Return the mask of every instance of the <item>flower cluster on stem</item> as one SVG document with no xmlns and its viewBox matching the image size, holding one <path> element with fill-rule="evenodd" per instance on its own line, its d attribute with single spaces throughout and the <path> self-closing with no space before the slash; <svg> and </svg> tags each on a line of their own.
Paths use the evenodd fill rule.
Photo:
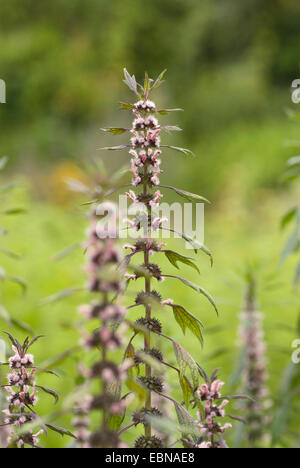
<svg viewBox="0 0 300 468">
<path fill-rule="evenodd" d="M 90 368 L 86 368 L 82 365 L 79 366 L 79 371 L 91 388 L 93 380 L 100 381 L 101 389 L 97 394 L 92 393 L 79 400 L 74 411 L 76 415 L 73 424 L 76 429 L 76 435 L 82 447 L 87 448 L 102 448 L 119 447 L 121 444 L 116 434 L 110 430 L 109 421 L 112 416 L 121 414 L 124 409 L 124 402 L 121 402 L 117 392 L 112 392 L 112 387 L 118 388 L 126 369 L 117 365 L 114 361 L 110 359 L 109 354 L 122 346 L 122 332 L 121 327 L 117 330 L 116 324 L 120 324 L 124 317 L 126 310 L 116 302 L 113 301 L 113 297 L 121 292 L 123 287 L 117 268 L 121 260 L 119 251 L 114 238 L 110 237 L 101 238 L 99 230 L 99 219 L 94 209 L 91 215 L 91 221 L 88 233 L 88 240 L 85 247 L 88 260 L 86 267 L 86 272 L 88 279 L 88 290 L 97 295 L 97 299 L 91 303 L 80 307 L 80 312 L 87 326 L 82 329 L 82 343 L 86 351 L 97 350 L 99 358 Z M 91 423 L 89 415 L 93 411 L 101 412 L 101 427 L 95 431 L 91 431 Z M 87 332 L 87 327 L 96 321 L 98 325 L 92 332 Z"/>
<path fill-rule="evenodd" d="M 213 380 L 212 382 L 203 384 L 198 388 L 198 396 L 204 407 L 203 411 L 198 412 L 199 421 L 198 426 L 203 436 L 200 443 L 195 448 L 228 448 L 224 440 L 223 435 L 227 429 L 231 429 L 232 425 L 228 423 L 221 424 L 218 420 L 225 417 L 225 408 L 229 402 L 227 399 L 222 399 L 220 391 L 224 384 L 224 382 L 217 380 Z"/>
<path fill-rule="evenodd" d="M 136 218 L 123 220 L 128 226 L 128 237 L 132 230 L 134 241 L 128 243 L 124 246 L 129 252 L 126 256 L 125 262 L 128 267 L 126 278 L 129 282 L 142 280 L 145 286 L 136 296 L 135 303 L 127 308 L 144 307 L 144 315 L 136 320 L 134 324 L 130 324 L 134 331 L 124 356 L 131 359 L 138 372 L 134 387 L 138 384 L 144 391 L 144 406 L 133 414 L 133 424 L 122 429 L 120 433 L 140 424 L 144 426 L 144 433 L 135 442 L 135 448 L 163 448 L 169 438 L 159 436 L 152 419 L 163 417 L 160 404 L 162 398 L 170 402 L 175 408 L 179 422 L 182 424 L 182 418 L 195 421 L 187 411 L 195 395 L 195 389 L 200 385 L 200 375 L 198 366 L 189 353 L 178 343 L 170 337 L 163 333 L 163 325 L 153 314 L 154 310 L 171 310 L 177 323 L 185 334 L 187 327 L 203 345 L 202 322 L 184 307 L 175 303 L 173 299 L 164 299 L 154 287 L 154 282 L 160 282 L 166 279 L 175 279 L 206 297 L 217 312 L 215 301 L 205 289 L 179 276 L 163 274 L 160 266 L 153 262 L 151 257 L 156 254 L 165 255 L 172 266 L 179 269 L 178 262 L 183 263 L 200 273 L 199 269 L 192 259 L 166 248 L 166 244 L 158 240 L 164 231 L 176 232 L 166 226 L 167 219 L 160 214 L 161 188 L 173 189 L 178 195 L 191 200 L 206 200 L 202 197 L 168 186 L 162 186 L 160 182 L 162 149 L 166 148 L 190 155 L 189 150 L 172 146 L 161 144 L 161 131 L 180 131 L 178 126 L 161 126 L 156 115 L 164 115 L 181 109 L 158 110 L 156 104 L 149 98 L 150 92 L 158 87 L 163 82 L 164 72 L 155 80 L 151 80 L 146 72 L 144 85 L 137 83 L 134 74 L 132 77 L 125 68 L 125 83 L 139 98 L 134 104 L 121 103 L 121 108 L 132 111 L 134 116 L 131 129 L 117 128 L 108 128 L 104 129 L 116 135 L 129 131 L 131 135 L 129 144 L 105 148 L 107 150 L 122 150 L 128 147 L 131 158 L 132 188 L 125 193 L 133 205 L 131 208 L 137 207 Z M 162 376 L 166 368 L 177 373 L 184 397 L 185 408 L 168 394 L 167 386 Z M 153 347 L 153 335 L 172 344 L 179 368 L 165 361 L 162 351 Z M 191 244 L 196 254 L 200 249 L 213 260 L 208 248 L 202 248 L 182 232 L 181 237 Z M 135 337 L 142 334 L 144 340 L 143 349 L 135 350 L 133 343 Z M 207 408 L 207 421 L 202 424 L 209 424 L 209 414 L 214 415 L 215 407 Z M 142 261 L 140 265 L 130 266 L 130 261 L 142 257 Z M 213 445 L 219 443 L 212 434 Z M 228 428 L 220 425 L 220 432 Z M 155 366 L 153 360 L 157 361 Z"/>
<path fill-rule="evenodd" d="M 53 396 L 56 402 L 58 401 L 58 396 L 55 391 L 36 384 L 36 371 L 57 375 L 49 370 L 44 370 L 34 365 L 34 356 L 28 353 L 29 348 L 41 337 L 37 336 L 30 341 L 27 337 L 22 345 L 9 333 L 5 332 L 8 336 L 12 344 L 12 350 L 14 354 L 10 357 L 8 363 L 0 363 L 9 366 L 10 370 L 9 374 L 7 375 L 8 383 L 2 386 L 7 393 L 8 408 L 2 411 L 4 419 L 1 425 L 9 428 L 9 437 L 7 443 L 7 448 L 24 448 L 27 446 L 38 449 L 39 437 L 42 433 L 47 435 L 47 428 L 61 434 L 63 433 L 73 437 L 71 433 L 59 427 L 46 423 L 42 425 L 38 421 L 38 416 L 34 410 L 38 400 L 37 393 L 41 390 Z M 35 434 L 29 426 L 33 424 L 42 428 Z"/>
<path fill-rule="evenodd" d="M 248 433 L 249 445 L 254 446 L 260 440 L 267 423 L 265 411 L 265 404 L 268 391 L 266 384 L 268 379 L 266 355 L 266 346 L 264 340 L 264 333 L 262 325 L 263 316 L 258 310 L 256 295 L 256 282 L 252 275 L 250 275 L 245 294 L 243 310 L 240 317 L 241 322 L 240 329 L 240 336 L 241 346 L 245 354 L 242 378 L 243 391 L 253 399 L 247 401 L 246 406 L 248 426 Z"/>
</svg>

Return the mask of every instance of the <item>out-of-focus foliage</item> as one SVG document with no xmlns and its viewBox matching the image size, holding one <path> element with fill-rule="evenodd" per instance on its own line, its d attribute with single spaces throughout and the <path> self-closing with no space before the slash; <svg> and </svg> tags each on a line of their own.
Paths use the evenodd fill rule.
<svg viewBox="0 0 300 468">
<path fill-rule="evenodd" d="M 233 0 L 153 0 L 149 2 L 134 0 L 52 0 L 48 2 L 37 2 L 33 0 L 0 0 L 1 13 L 0 48 L 1 78 L 7 82 L 7 105 L 0 108 L 0 124 L 7 137 L 2 142 L 3 151 L 19 162 L 29 170 L 29 158 L 35 157 L 43 164 L 62 158 L 82 157 L 95 151 L 100 139 L 96 136 L 96 128 L 116 110 L 115 101 L 125 95 L 120 78 L 124 65 L 141 77 L 146 68 L 153 76 L 166 67 L 168 72 L 170 96 L 165 98 L 169 104 L 176 101 L 187 111 L 179 120 L 185 129 L 184 136 L 177 137 L 184 146 L 191 146 L 202 162 L 191 162 L 193 177 L 189 178 L 188 170 L 175 169 L 176 178 L 183 178 L 188 188 L 196 188 L 200 180 L 205 190 L 215 193 L 226 175 L 227 162 L 252 161 L 255 184 L 266 181 L 272 185 L 281 163 L 279 147 L 281 125 L 282 93 L 286 104 L 289 84 L 298 76 L 298 47 L 300 36 L 299 24 L 300 6 L 298 0 L 244 0 L 240 3 Z M 274 161 L 265 172 L 264 158 L 270 160 L 270 153 Z M 208 174 L 214 171 L 215 181 L 208 183 Z M 217 131 L 221 136 L 220 144 L 213 143 Z M 266 142 L 275 135 L 273 148 Z"/>
</svg>

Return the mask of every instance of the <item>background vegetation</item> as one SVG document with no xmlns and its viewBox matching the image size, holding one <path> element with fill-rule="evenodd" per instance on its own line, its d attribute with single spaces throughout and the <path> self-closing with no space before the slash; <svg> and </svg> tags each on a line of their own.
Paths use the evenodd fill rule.
<svg viewBox="0 0 300 468">
<path fill-rule="evenodd" d="M 217 321 L 204 301 L 190 292 L 190 309 L 199 310 L 207 326 L 204 352 L 191 338 L 188 350 L 207 368 L 223 365 L 222 377 L 230 383 L 233 357 L 237 355 L 236 332 L 243 289 L 242 272 L 246 262 L 258 264 L 261 309 L 266 315 L 265 321 L 270 363 L 269 369 L 272 394 L 276 397 L 284 366 L 290 362 L 292 336 L 283 328 L 295 326 L 299 308 L 298 294 L 292 290 L 293 260 L 279 267 L 280 250 L 286 236 L 279 228 L 281 216 L 294 204 L 300 192 L 296 185 L 287 187 L 279 181 L 287 158 L 294 154 L 285 141 L 298 139 L 298 123 L 289 121 L 285 111 L 294 107 L 290 99 L 290 85 L 299 75 L 300 6 L 298 0 L 246 0 L 239 2 L 232 0 L 153 0 L 149 2 L 134 0 L 52 0 L 46 3 L 30 0 L 0 0 L 1 21 L 0 76 L 7 84 L 7 104 L 0 107 L 1 153 L 10 157 L 7 179 L 21 182 L 21 186 L 7 203 L 29 208 L 29 214 L 3 221 L 11 232 L 1 243 L 24 256 L 22 260 L 0 259 L 4 268 L 25 278 L 30 286 L 24 298 L 15 284 L 1 284 L 1 301 L 14 316 L 29 323 L 37 333 L 47 334 L 45 341 L 36 345 L 38 360 L 42 361 L 77 344 L 77 333 L 59 326 L 75 319 L 77 306 L 83 300 L 79 295 L 52 306 L 37 307 L 41 299 L 65 287 L 83 285 L 82 254 L 78 253 L 58 263 L 51 263 L 51 257 L 62 248 L 83 239 L 86 225 L 79 199 L 69 194 L 64 181 L 66 177 L 78 177 L 85 182 L 84 163 L 99 157 L 98 147 L 110 144 L 110 137 L 99 133 L 100 126 L 127 122 L 127 116 L 118 111 L 117 101 L 129 99 L 121 80 L 123 66 L 141 78 L 145 69 L 153 76 L 168 67 L 168 85 L 158 89 L 156 99 L 164 106 L 184 107 L 185 112 L 171 118 L 184 129 L 175 142 L 193 150 L 197 158 L 189 159 L 169 153 L 164 162 L 173 185 L 202 194 L 212 200 L 213 206 L 206 212 L 206 242 L 214 253 L 216 267 L 211 271 L 205 257 L 200 259 L 203 285 L 217 297 L 221 312 L 218 335 L 211 332 Z M 63 397 L 73 387 L 76 363 L 70 360 L 60 366 L 65 377 L 56 385 Z M 290 432 L 299 433 L 300 418 L 285 430 L 280 446 L 295 444 Z M 103 156 L 112 173 L 120 166 L 120 157 Z M 44 442 L 50 446 L 66 443 L 55 437 Z M 170 332 L 174 338 L 179 331 L 175 325 Z M 185 292 L 177 287 L 178 301 Z M 172 295 L 165 283 L 166 296 Z M 47 411 L 46 403 L 41 402 L 42 410 Z M 275 410 L 280 403 L 274 400 Z"/>
</svg>

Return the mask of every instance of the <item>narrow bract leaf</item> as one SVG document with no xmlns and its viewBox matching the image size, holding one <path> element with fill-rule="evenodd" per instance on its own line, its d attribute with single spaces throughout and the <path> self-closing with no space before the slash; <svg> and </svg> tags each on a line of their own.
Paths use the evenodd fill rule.
<svg viewBox="0 0 300 468">
<path fill-rule="evenodd" d="M 167 148 L 177 151 L 186 155 L 195 156 L 193 152 L 190 150 L 184 148 L 173 146 L 167 145 L 163 145 L 161 146 Z"/>
<path fill-rule="evenodd" d="M 48 372 L 52 372 L 47 370 L 51 367 L 54 367 L 60 365 L 64 362 L 71 356 L 73 355 L 80 350 L 80 349 L 79 345 L 78 347 L 74 347 L 67 350 L 55 356 L 50 358 L 42 363 L 41 366 L 43 368 Z"/>
<path fill-rule="evenodd" d="M 155 81 L 151 88 L 152 90 L 156 89 L 163 83 L 163 79 L 167 71 L 167 69 L 165 69 L 158 77 Z"/>
<path fill-rule="evenodd" d="M 162 126 L 161 128 L 162 130 L 167 132 L 168 133 L 175 131 L 181 132 L 183 130 L 180 127 L 176 126 Z"/>
<path fill-rule="evenodd" d="M 100 148 L 100 150 L 116 151 L 121 150 L 122 150 L 128 147 L 128 145 L 118 145 L 120 146 L 106 147 Z"/>
<path fill-rule="evenodd" d="M 83 288 L 69 288 L 64 290 L 63 290 L 51 296 L 40 301 L 39 305 L 41 306 L 49 304 L 54 303 L 72 295 L 76 293 L 84 291 L 83 290 Z"/>
<path fill-rule="evenodd" d="M 101 128 L 101 130 L 107 133 L 112 133 L 114 135 L 120 135 L 128 131 L 128 129 L 124 128 L 110 127 L 108 128 Z"/>
<path fill-rule="evenodd" d="M 129 103 L 119 102 L 120 106 L 122 110 L 132 110 L 136 107 L 134 105 Z"/>
<path fill-rule="evenodd" d="M 2 212 L 3 214 L 8 215 L 16 215 L 23 214 L 27 213 L 27 210 L 23 208 L 15 208 L 11 209 L 8 209 Z"/>
<path fill-rule="evenodd" d="M 0 252 L 7 256 L 12 258 L 15 259 L 20 259 L 21 257 L 21 256 L 9 250 L 4 248 L 0 248 Z"/>
<path fill-rule="evenodd" d="M 200 271 L 198 267 L 189 257 L 183 256 L 180 254 L 176 252 L 170 250 L 166 250 L 165 252 L 164 250 L 165 255 L 169 261 L 172 265 L 179 269 L 178 264 L 176 263 L 180 262 L 185 264 L 191 267 L 197 271 L 200 275 Z"/>
<path fill-rule="evenodd" d="M 68 256 L 74 252 L 76 250 L 81 247 L 81 245 L 80 243 L 76 243 L 66 248 L 52 257 L 51 261 L 55 262 L 56 261 L 60 260 Z"/>
<path fill-rule="evenodd" d="M 159 187 L 169 189 L 174 191 L 179 195 L 188 200 L 192 202 L 195 201 L 199 201 L 210 204 L 211 202 L 205 198 L 197 194 L 192 193 L 187 191 L 182 190 L 175 187 L 169 186 L 161 186 Z"/>
<path fill-rule="evenodd" d="M 66 435 L 75 439 L 77 439 L 77 438 L 74 434 L 67 430 L 57 426 L 55 426 L 51 424 L 46 424 L 46 427 L 53 431 L 58 433 L 62 436 L 64 436 Z"/>
<path fill-rule="evenodd" d="M 55 404 L 57 404 L 59 400 L 59 397 L 57 393 L 53 390 L 43 386 L 37 385 L 35 386 L 44 392 L 52 396 L 55 400 Z"/>
<path fill-rule="evenodd" d="M 131 90 L 136 94 L 138 95 L 137 88 L 137 83 L 134 75 L 131 76 L 128 72 L 126 68 L 124 68 L 124 74 L 125 78 L 123 81 L 129 88 Z"/>
<path fill-rule="evenodd" d="M 211 295 L 203 288 L 199 286 L 184 278 L 177 276 L 168 275 L 164 275 L 165 277 L 174 278 L 179 280 L 184 284 L 189 287 L 193 289 L 200 294 L 204 295 L 207 298 L 214 308 L 218 316 L 218 310 L 215 302 Z"/>
<path fill-rule="evenodd" d="M 168 115 L 169 113 L 176 112 L 182 112 L 185 110 L 180 108 L 176 108 L 174 109 L 166 109 L 158 110 L 157 113 L 159 113 L 161 115 Z"/>
<path fill-rule="evenodd" d="M 14 276 L 7 276 L 7 278 L 8 280 L 17 284 L 22 288 L 24 294 L 27 290 L 28 286 L 27 284 L 22 278 Z"/>
<path fill-rule="evenodd" d="M 247 421 L 243 418 L 239 416 L 232 415 L 228 415 L 229 418 L 236 421 L 240 422 L 244 424 L 247 424 Z"/>
</svg>

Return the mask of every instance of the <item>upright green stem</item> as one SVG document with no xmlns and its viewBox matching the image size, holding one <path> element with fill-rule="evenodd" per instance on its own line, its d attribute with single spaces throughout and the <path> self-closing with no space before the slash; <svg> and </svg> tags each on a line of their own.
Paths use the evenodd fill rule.
<svg viewBox="0 0 300 468">
<path fill-rule="evenodd" d="M 151 336 L 150 332 L 146 332 L 144 339 L 144 346 L 145 352 L 150 351 L 151 347 Z M 145 407 L 147 410 L 151 410 L 151 390 L 147 390 L 146 394 L 145 403 Z M 145 281 L 145 290 L 148 295 L 151 291 L 151 278 L 148 276 L 146 276 Z M 151 320 L 151 306 L 146 304 L 145 309 L 145 316 L 147 320 Z M 144 257 L 144 262 L 146 269 L 149 264 L 149 252 L 145 246 Z M 147 424 L 145 427 L 145 437 L 151 437 L 152 431 L 151 424 Z M 152 370 L 150 365 L 146 363 L 145 370 L 146 378 L 150 378 L 152 374 Z M 147 184 L 145 181 L 144 186 L 144 195 L 147 195 Z M 147 163 L 145 166 L 145 177 L 147 173 Z"/>
</svg>

